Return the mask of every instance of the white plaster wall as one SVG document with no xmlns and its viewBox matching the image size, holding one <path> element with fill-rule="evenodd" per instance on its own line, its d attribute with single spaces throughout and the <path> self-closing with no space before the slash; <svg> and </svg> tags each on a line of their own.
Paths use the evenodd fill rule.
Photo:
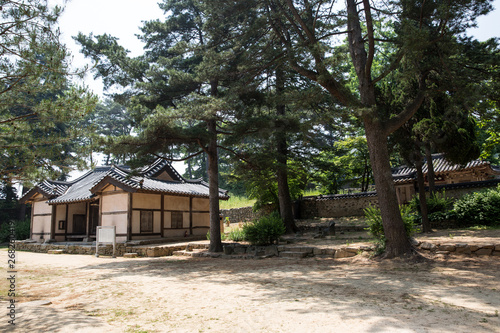
<svg viewBox="0 0 500 333">
<path fill-rule="evenodd" d="M 133 201 L 133 208 L 138 209 L 161 209 L 161 195 L 159 194 L 150 194 L 138 193 L 134 193 L 132 203 Z"/>
<path fill-rule="evenodd" d="M 209 227 L 205 228 L 201 228 L 193 229 L 193 235 L 199 236 L 202 235 L 207 235 L 208 231 L 209 231 Z"/>
<path fill-rule="evenodd" d="M 159 211 L 154 211 L 153 214 L 153 232 L 156 233 L 160 233 L 161 231 L 161 212 Z"/>
<path fill-rule="evenodd" d="M 102 196 L 101 202 L 102 208 L 102 212 L 123 212 L 128 211 L 128 207 L 129 203 L 128 193 L 118 193 L 113 195 L 107 194 Z"/>
<path fill-rule="evenodd" d="M 66 205 L 60 205 L 56 206 L 56 217 L 55 221 L 56 223 L 55 227 L 56 233 L 63 232 L 64 232 L 65 229 L 59 229 L 59 221 L 66 221 Z"/>
<path fill-rule="evenodd" d="M 185 234 L 186 230 L 184 229 L 165 229 L 164 232 L 164 237 L 183 237 Z M 205 233 L 206 235 L 206 232 Z"/>
<path fill-rule="evenodd" d="M 49 233 L 52 231 L 50 230 L 51 224 L 51 216 L 34 216 L 33 219 L 33 225 L 32 232 L 35 233 Z M 40 236 L 36 236 L 34 237 L 38 237 Z"/>
<path fill-rule="evenodd" d="M 207 226 L 208 228 L 210 225 L 210 218 L 209 213 L 193 213 L 193 227 Z"/>
<path fill-rule="evenodd" d="M 171 227 L 171 212 L 164 212 L 164 229 L 170 229 Z"/>
<path fill-rule="evenodd" d="M 208 211 L 209 209 L 209 199 L 201 198 L 193 198 L 192 205 L 193 203 L 193 210 L 198 211 Z"/>
<path fill-rule="evenodd" d="M 132 233 L 136 234 L 140 233 L 140 211 L 132 211 Z"/>
<path fill-rule="evenodd" d="M 184 214 L 183 212 L 183 227 L 185 228 L 189 228 L 190 226 L 190 214 L 189 212 L 185 212 Z"/>
<path fill-rule="evenodd" d="M 102 226 L 116 226 L 116 233 L 119 234 L 126 234 L 127 232 L 127 213 L 122 213 L 124 214 L 104 215 L 102 217 Z"/>
<path fill-rule="evenodd" d="M 45 214 L 51 214 L 52 212 L 52 206 L 48 205 L 46 201 L 38 201 L 33 203 L 34 211 L 33 210 L 34 215 Z"/>
<path fill-rule="evenodd" d="M 164 204 L 165 210 L 174 210 L 185 211 L 189 211 L 189 197 L 173 196 L 165 196 L 164 200 Z"/>
</svg>

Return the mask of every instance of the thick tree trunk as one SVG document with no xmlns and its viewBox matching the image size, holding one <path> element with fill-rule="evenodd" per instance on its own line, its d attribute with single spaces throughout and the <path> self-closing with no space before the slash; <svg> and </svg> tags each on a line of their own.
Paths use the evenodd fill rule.
<svg viewBox="0 0 500 333">
<path fill-rule="evenodd" d="M 423 162 L 419 152 L 416 153 L 420 156 L 416 156 L 415 163 L 417 174 L 417 178 L 418 190 L 420 206 L 420 211 L 422 219 L 422 230 L 425 234 L 431 232 L 431 228 L 430 223 L 428 216 L 428 209 L 426 196 L 425 189 L 425 182 L 422 169 Z"/>
<path fill-rule="evenodd" d="M 366 135 L 377 193 L 379 203 L 386 242 L 386 249 L 385 256 L 389 258 L 405 256 L 409 256 L 413 253 L 413 249 L 405 230 L 402 218 L 400 213 L 389 161 L 389 154 L 387 144 L 387 137 L 380 123 L 371 121 L 370 119 L 365 119 L 365 129 Z"/>
<path fill-rule="evenodd" d="M 216 120 L 209 120 L 207 123 L 208 130 L 210 134 L 210 140 L 207 151 L 208 159 L 209 183 L 209 200 L 210 222 L 210 239 L 209 252 L 221 252 L 223 251 L 221 239 L 221 233 L 219 211 L 219 197 L 218 174 L 218 162 L 217 143 Z"/>
<path fill-rule="evenodd" d="M 286 234 L 294 233 L 299 230 L 295 225 L 292 208 L 292 202 L 289 189 L 288 180 L 287 158 L 288 154 L 288 147 L 286 137 L 286 130 L 284 126 L 278 122 L 276 130 L 277 150 L 277 168 L 276 172 L 278 189 L 278 198 L 280 214 L 286 229 Z M 283 93 L 284 89 L 284 74 L 281 68 L 278 67 L 276 71 L 276 90 L 279 98 Z M 285 115 L 285 105 L 279 102 L 276 108 L 278 117 Z"/>
<path fill-rule="evenodd" d="M 217 133 L 217 123 L 214 114 L 214 119 L 208 120 L 207 125 L 208 132 L 210 137 L 207 149 L 207 157 L 208 161 L 207 166 L 207 170 L 209 182 L 209 204 L 210 226 L 210 239 L 209 252 L 222 252 L 223 250 L 221 239 L 220 217 L 219 206 L 219 187 L 218 183 L 219 179 L 218 164 Z M 210 82 L 211 86 L 211 96 L 217 97 L 218 80 L 213 80 Z"/>
<path fill-rule="evenodd" d="M 277 175 L 278 195 L 279 206 L 280 210 L 280 214 L 286 229 L 286 233 L 294 233 L 298 231 L 294 221 L 292 207 L 292 202 L 289 189 L 288 182 L 288 177 L 286 161 L 286 151 L 287 149 L 286 140 L 282 140 L 284 141 L 278 143 L 278 166 L 276 174 Z"/>
<path fill-rule="evenodd" d="M 430 144 L 426 144 L 424 145 L 425 149 L 427 168 L 428 172 L 427 173 L 428 182 L 429 186 L 429 191 L 431 195 L 435 190 L 435 174 L 434 170 L 432 157 Z"/>
</svg>

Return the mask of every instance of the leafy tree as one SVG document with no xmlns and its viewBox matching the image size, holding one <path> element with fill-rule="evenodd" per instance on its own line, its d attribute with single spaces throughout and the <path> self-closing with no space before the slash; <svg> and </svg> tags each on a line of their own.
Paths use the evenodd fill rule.
<svg viewBox="0 0 500 333">
<path fill-rule="evenodd" d="M 436 52 L 443 49 L 452 37 L 464 31 L 478 15 L 486 13 L 492 6 L 486 1 L 463 1 L 444 4 L 437 1 L 429 1 L 419 4 L 410 1 L 378 2 L 346 0 L 347 10 L 333 13 L 331 2 L 292 1 L 261 1 L 262 11 L 268 15 L 269 26 L 283 43 L 287 60 L 291 67 L 306 78 L 317 82 L 341 103 L 354 112 L 363 121 L 379 200 L 386 239 L 386 257 L 409 255 L 413 251 L 409 239 L 406 235 L 397 202 L 390 170 L 387 137 L 406 122 L 418 109 L 424 98 L 425 92 L 433 73 L 439 72 L 442 64 L 431 63 L 427 64 L 421 61 L 426 52 Z M 401 110 L 383 110 L 379 92 L 380 85 L 391 78 L 391 73 L 403 67 L 405 74 L 402 79 L 417 78 L 418 88 L 416 94 Z M 356 92 L 352 93 L 340 68 L 343 48 L 335 48 L 335 35 L 347 34 L 350 59 L 354 67 L 358 84 Z M 374 58 L 382 49 L 377 46 L 381 43 L 389 43 L 394 51 L 386 55 L 387 63 L 381 68 L 374 68 Z M 377 22 L 395 24 L 397 37 L 387 39 Z M 443 62 L 452 60 L 443 56 Z"/>
<path fill-rule="evenodd" d="M 58 7 L 50 9 L 45 0 L 1 1 L 0 44 L 0 152 L 2 157 L 0 163 L 0 176 L 12 179 L 31 179 L 47 175 L 55 178 L 69 170 L 69 165 L 83 164 L 75 152 L 78 146 L 74 143 L 85 131 L 80 125 L 84 115 L 94 108 L 96 99 L 81 88 L 69 87 L 67 77 L 70 72 L 67 60 L 68 53 L 64 45 L 60 43 L 56 22 L 62 10 Z"/>
<path fill-rule="evenodd" d="M 175 149 L 181 148 L 188 158 L 206 154 L 210 193 L 210 213 L 211 229 L 210 250 L 214 252 L 222 251 L 219 226 L 219 206 L 218 165 L 219 135 L 224 132 L 225 123 L 234 119 L 235 108 L 230 107 L 225 97 L 234 79 L 231 73 L 235 66 L 234 50 L 241 46 L 235 41 L 225 40 L 225 26 L 207 20 L 207 14 L 210 9 L 205 7 L 202 2 L 181 0 L 177 1 L 166 0 L 159 5 L 168 15 L 163 23 L 158 20 L 149 22 L 144 25 L 142 38 L 146 43 L 146 51 L 144 55 L 136 58 L 129 58 L 125 49 L 117 43 L 117 39 L 108 35 L 86 37 L 80 34 L 77 39 L 82 45 L 84 54 L 98 61 L 97 75 L 103 77 L 106 88 L 117 84 L 124 88 L 123 92 L 114 96 L 116 101 L 129 102 L 138 135 L 107 141 L 114 146 L 114 152 L 127 152 L 146 159 L 152 156 L 161 156 L 165 158 Z M 247 18 L 241 17 L 238 22 L 244 25 Z"/>
</svg>

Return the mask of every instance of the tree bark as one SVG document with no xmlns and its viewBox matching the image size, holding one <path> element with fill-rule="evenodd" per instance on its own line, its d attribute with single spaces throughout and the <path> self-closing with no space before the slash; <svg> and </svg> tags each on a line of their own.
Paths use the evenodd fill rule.
<svg viewBox="0 0 500 333">
<path fill-rule="evenodd" d="M 207 168 L 209 183 L 209 204 L 210 226 L 210 239 L 209 252 L 222 252 L 223 250 L 221 239 L 220 217 L 219 204 L 219 188 L 218 181 L 219 183 L 217 137 L 217 125 L 216 116 L 214 113 L 213 118 L 207 121 L 207 127 L 210 139 L 207 149 L 207 155 L 208 163 Z M 210 82 L 211 86 L 211 95 L 215 97 L 217 96 L 217 90 L 218 84 L 217 80 L 213 80 Z"/>
<path fill-rule="evenodd" d="M 386 246 L 385 257 L 390 258 L 408 256 L 413 253 L 413 249 L 405 230 L 402 218 L 400 213 L 389 161 L 389 154 L 387 144 L 387 137 L 380 123 L 374 122 L 369 119 L 365 119 L 365 131 L 367 140 L 379 204 L 386 241 Z"/>
<path fill-rule="evenodd" d="M 411 243 L 406 233 L 403 221 L 400 213 L 393 181 L 387 144 L 387 137 L 390 133 L 387 127 L 389 120 L 381 120 L 376 110 L 375 88 L 371 78 L 371 62 L 374 50 L 370 40 L 367 54 L 356 1 L 354 0 L 347 0 L 348 26 L 349 31 L 348 35 L 350 54 L 358 78 L 360 98 L 363 109 L 363 119 L 369 152 L 380 209 L 386 242 L 385 258 L 408 256 L 414 252 Z M 364 7 L 366 17 L 371 16 L 367 0 Z M 368 26 L 368 38 L 373 40 L 372 27 Z"/>
<path fill-rule="evenodd" d="M 434 170 L 432 157 L 430 143 L 424 145 L 425 149 L 427 168 L 427 175 L 429 187 L 429 192 L 430 194 L 434 193 L 435 189 L 435 172 Z"/>
<path fill-rule="evenodd" d="M 423 162 L 421 157 L 420 152 L 416 152 L 415 165 L 417 173 L 417 180 L 419 197 L 421 218 L 422 218 L 422 231 L 425 233 L 430 233 L 431 229 L 430 222 L 428 216 L 428 209 L 426 196 L 425 189 L 425 182 L 422 169 L 423 169 Z"/>
<path fill-rule="evenodd" d="M 209 194 L 210 228 L 210 239 L 209 252 L 221 252 L 223 251 L 221 239 L 221 233 L 219 211 L 219 197 L 218 174 L 218 162 L 217 143 L 216 120 L 207 120 L 207 125 L 210 136 L 209 144 L 207 149 L 209 178 Z"/>
<path fill-rule="evenodd" d="M 280 214 L 286 229 L 286 234 L 294 233 L 298 231 L 297 225 L 295 225 L 292 208 L 292 202 L 288 182 L 288 173 L 287 164 L 288 148 L 286 136 L 286 130 L 283 124 L 280 124 L 278 119 L 278 123 L 276 129 L 277 151 L 277 167 L 276 171 L 278 191 L 278 198 Z M 279 99 L 284 91 L 284 74 L 282 69 L 278 67 L 276 70 L 276 91 Z M 284 104 L 279 101 L 276 108 L 278 117 L 285 115 L 286 109 Z"/>
</svg>

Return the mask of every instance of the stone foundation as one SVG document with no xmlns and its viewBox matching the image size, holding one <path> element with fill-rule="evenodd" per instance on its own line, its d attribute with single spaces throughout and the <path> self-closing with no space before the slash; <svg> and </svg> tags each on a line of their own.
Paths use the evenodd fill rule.
<svg viewBox="0 0 500 333">
<path fill-rule="evenodd" d="M 117 244 L 115 256 L 138 257 L 156 257 L 177 255 L 203 256 L 230 258 L 262 258 L 275 256 L 280 257 L 301 258 L 317 256 L 339 258 L 351 257 L 363 252 L 372 252 L 375 247 L 363 245 L 358 246 L 354 245 L 337 248 L 324 246 L 320 247 L 289 244 L 285 245 L 258 246 L 236 243 L 224 243 L 224 253 L 207 253 L 208 243 L 179 243 L 175 244 L 130 246 L 123 244 Z M 416 247 L 422 250 L 445 255 L 449 254 L 454 255 L 489 256 L 500 257 L 500 244 L 467 244 L 463 243 L 445 244 L 426 242 L 417 242 Z M 80 254 L 95 255 L 95 246 L 87 245 L 63 244 L 44 244 L 16 242 L 16 249 L 33 252 L 59 254 Z M 112 245 L 99 246 L 99 255 L 112 256 Z"/>
</svg>

